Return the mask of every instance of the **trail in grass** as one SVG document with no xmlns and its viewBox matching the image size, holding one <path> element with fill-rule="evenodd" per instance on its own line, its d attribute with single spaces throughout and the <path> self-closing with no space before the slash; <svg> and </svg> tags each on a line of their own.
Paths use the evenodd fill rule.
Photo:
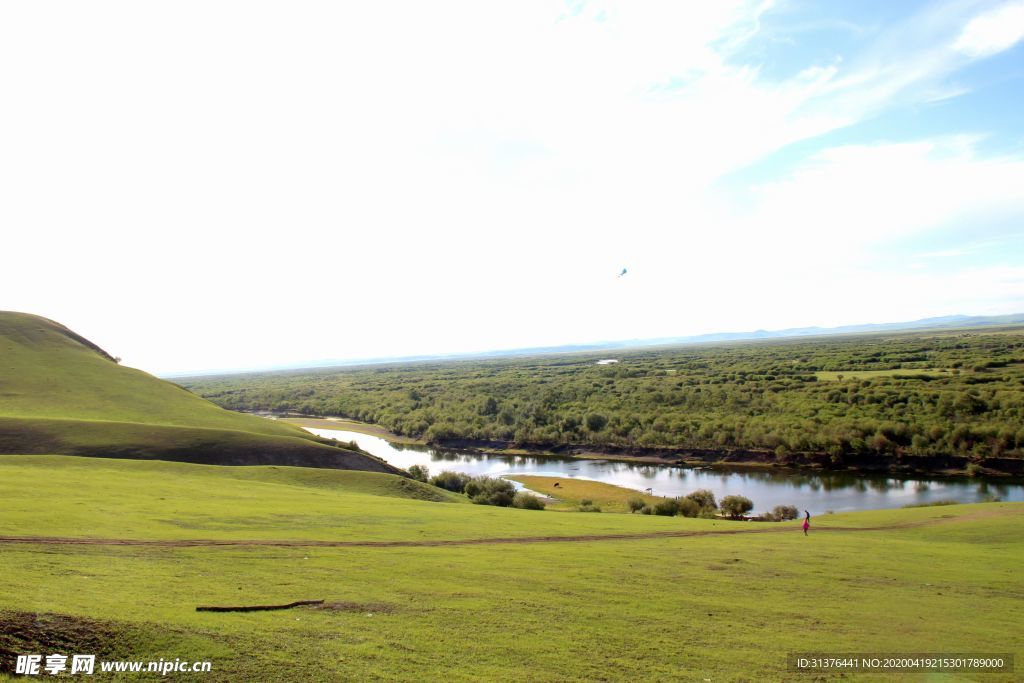
<svg viewBox="0 0 1024 683">
<path fill-rule="evenodd" d="M 773 533 L 801 533 L 800 525 L 773 526 L 758 528 L 740 528 L 702 531 L 689 530 L 637 533 L 552 536 L 496 537 L 491 538 L 375 541 L 283 540 L 182 539 L 174 540 L 87 538 L 0 535 L 0 544 L 81 545 L 169 547 L 416 547 L 582 542 L 623 541 L 708 536 Z M 814 528 L 811 533 L 843 533 L 871 531 L 889 531 L 920 527 L 950 522 L 969 521 L 981 518 L 1007 516 L 1006 513 L 978 512 L 967 515 L 944 517 L 876 526 L 854 527 L 833 526 Z"/>
</svg>

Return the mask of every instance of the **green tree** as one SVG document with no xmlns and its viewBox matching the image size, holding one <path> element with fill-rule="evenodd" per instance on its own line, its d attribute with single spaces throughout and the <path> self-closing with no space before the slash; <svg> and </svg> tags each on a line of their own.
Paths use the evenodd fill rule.
<svg viewBox="0 0 1024 683">
<path fill-rule="evenodd" d="M 714 494 L 710 490 L 704 489 L 700 489 L 689 494 L 685 497 L 695 502 L 703 509 L 708 509 L 712 510 L 717 509 L 718 506 Z"/>
<path fill-rule="evenodd" d="M 731 495 L 723 498 L 720 507 L 722 512 L 731 518 L 736 519 L 741 517 L 745 514 L 753 509 L 753 502 L 747 497 L 736 495 Z"/>
<path fill-rule="evenodd" d="M 585 418 L 585 424 L 588 430 L 592 432 L 600 432 L 607 426 L 608 422 L 607 417 L 599 413 L 588 413 Z"/>
<path fill-rule="evenodd" d="M 796 519 L 799 515 L 798 509 L 794 506 L 790 505 L 780 505 L 774 507 L 768 517 L 776 521 L 784 521 Z"/>
</svg>

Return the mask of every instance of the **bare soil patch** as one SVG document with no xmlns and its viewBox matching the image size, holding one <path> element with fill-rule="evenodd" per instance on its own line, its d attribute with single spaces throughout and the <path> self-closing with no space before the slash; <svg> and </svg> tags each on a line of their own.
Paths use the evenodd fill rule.
<svg viewBox="0 0 1024 683">
<path fill-rule="evenodd" d="M 87 618 L 62 614 L 3 611 L 0 615 L 0 673 L 14 674 L 17 655 L 62 653 L 95 654 L 99 659 L 116 657 L 119 643 L 123 642 L 124 630 L 116 624 Z"/>
</svg>

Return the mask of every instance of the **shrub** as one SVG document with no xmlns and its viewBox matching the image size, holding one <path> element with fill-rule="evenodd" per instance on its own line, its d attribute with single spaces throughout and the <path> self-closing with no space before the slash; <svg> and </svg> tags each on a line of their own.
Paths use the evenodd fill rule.
<svg viewBox="0 0 1024 683">
<path fill-rule="evenodd" d="M 430 483 L 435 486 L 458 493 L 463 493 L 467 484 L 471 481 L 471 477 L 465 474 L 451 471 L 443 471 L 430 479 Z"/>
<path fill-rule="evenodd" d="M 664 516 L 674 516 L 679 513 L 680 508 L 678 502 L 674 499 L 665 499 L 655 503 L 653 508 L 654 514 Z"/>
<path fill-rule="evenodd" d="M 523 492 L 516 492 L 512 505 L 517 508 L 531 510 L 543 510 L 545 507 L 545 503 L 541 499 L 534 495 Z"/>
<path fill-rule="evenodd" d="M 721 502 L 721 508 L 722 512 L 732 518 L 739 518 L 753 509 L 753 503 L 750 499 L 743 496 L 731 495 L 723 498 Z"/>
<path fill-rule="evenodd" d="M 653 514 L 653 510 L 651 506 L 646 504 L 640 510 L 641 514 L 648 515 L 649 515 Z"/>
<path fill-rule="evenodd" d="M 771 521 L 784 521 L 797 519 L 799 515 L 799 511 L 795 506 L 787 505 L 780 505 L 774 507 L 771 512 L 766 515 L 766 518 Z"/>
<path fill-rule="evenodd" d="M 631 513 L 634 513 L 643 509 L 645 505 L 645 501 L 639 497 L 634 497 L 629 499 L 628 504 Z"/>
<path fill-rule="evenodd" d="M 429 471 L 426 466 L 416 465 L 412 465 L 408 470 L 408 471 L 412 478 L 418 481 L 425 482 L 429 481 Z"/>
<path fill-rule="evenodd" d="M 591 500 L 583 500 L 580 504 L 577 509 L 580 512 L 601 512 L 600 506 L 593 504 Z"/>
<path fill-rule="evenodd" d="M 713 510 L 718 507 L 714 494 L 709 490 L 705 489 L 700 489 L 689 494 L 685 497 L 695 502 L 701 508 L 705 508 Z"/>
<path fill-rule="evenodd" d="M 580 504 L 584 506 L 588 506 L 593 505 L 593 503 L 592 499 L 581 499 Z"/>
<path fill-rule="evenodd" d="M 675 499 L 679 508 L 678 514 L 687 517 L 694 518 L 699 516 L 702 509 L 696 502 L 689 498 L 685 497 Z"/>
<path fill-rule="evenodd" d="M 506 507 L 512 505 L 516 494 L 515 486 L 508 480 L 484 476 L 480 476 L 471 479 L 464 485 L 464 493 L 476 504 L 502 506 Z"/>
<path fill-rule="evenodd" d="M 512 506 L 514 501 L 514 496 L 505 491 L 496 491 L 492 492 L 481 492 L 470 498 L 471 502 L 475 504 L 508 507 Z"/>
</svg>

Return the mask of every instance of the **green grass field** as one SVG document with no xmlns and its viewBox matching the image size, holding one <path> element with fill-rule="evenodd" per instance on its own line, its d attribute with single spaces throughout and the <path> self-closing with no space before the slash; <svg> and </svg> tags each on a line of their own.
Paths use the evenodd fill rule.
<svg viewBox="0 0 1024 683">
<path fill-rule="evenodd" d="M 936 377 L 952 376 L 954 374 L 952 370 L 945 368 L 909 368 L 907 369 L 865 370 L 831 371 L 821 371 L 814 373 L 819 381 L 859 380 L 886 377 L 898 377 L 903 376 L 910 377 L 922 375 Z"/>
<path fill-rule="evenodd" d="M 599 482 L 573 478 L 527 475 L 515 475 L 508 478 L 521 483 L 533 491 L 555 498 L 556 502 L 547 504 L 550 510 L 572 510 L 584 500 L 589 500 L 600 507 L 602 512 L 629 513 L 628 501 L 634 498 L 639 498 L 651 505 L 665 499 L 661 497 L 644 494 L 632 489 Z"/>
<path fill-rule="evenodd" d="M 56 453 L 163 459 L 230 464 L 283 464 L 393 471 L 377 460 L 330 445 L 297 426 L 225 410 L 180 387 L 138 370 L 121 366 L 95 345 L 55 322 L 31 314 L 0 312 L 0 453 Z"/>
<path fill-rule="evenodd" d="M 34 629 L 0 630 L 0 652 L 52 643 L 54 631 L 89 617 L 93 649 L 110 658 L 213 660 L 213 671 L 194 680 L 386 680 L 521 681 L 630 680 L 762 681 L 821 680 L 786 671 L 787 652 L 1009 652 L 1024 657 L 1022 563 L 1024 557 L 1024 504 L 995 503 L 820 516 L 806 538 L 795 523 L 751 523 L 643 516 L 525 511 L 466 504 L 435 489 L 383 474 L 276 467 L 239 468 L 63 456 L 0 456 L 0 536 L 151 540 L 158 545 L 72 544 L 42 540 L 0 544 L 0 623 L 30 623 Z M 248 613 L 196 613 L 196 605 L 268 604 L 322 598 L 331 608 Z M 957 675 L 914 679 L 1019 681 L 1017 674 Z M 281 545 L 184 546 L 183 541 L 278 541 Z M 405 546 L 315 546 L 315 541 L 404 542 Z M 694 535 L 601 540 L 597 536 L 686 532 Z M 434 546 L 413 543 L 469 540 L 503 542 Z M 872 675 L 865 680 L 901 680 L 899 676 Z"/>
</svg>

